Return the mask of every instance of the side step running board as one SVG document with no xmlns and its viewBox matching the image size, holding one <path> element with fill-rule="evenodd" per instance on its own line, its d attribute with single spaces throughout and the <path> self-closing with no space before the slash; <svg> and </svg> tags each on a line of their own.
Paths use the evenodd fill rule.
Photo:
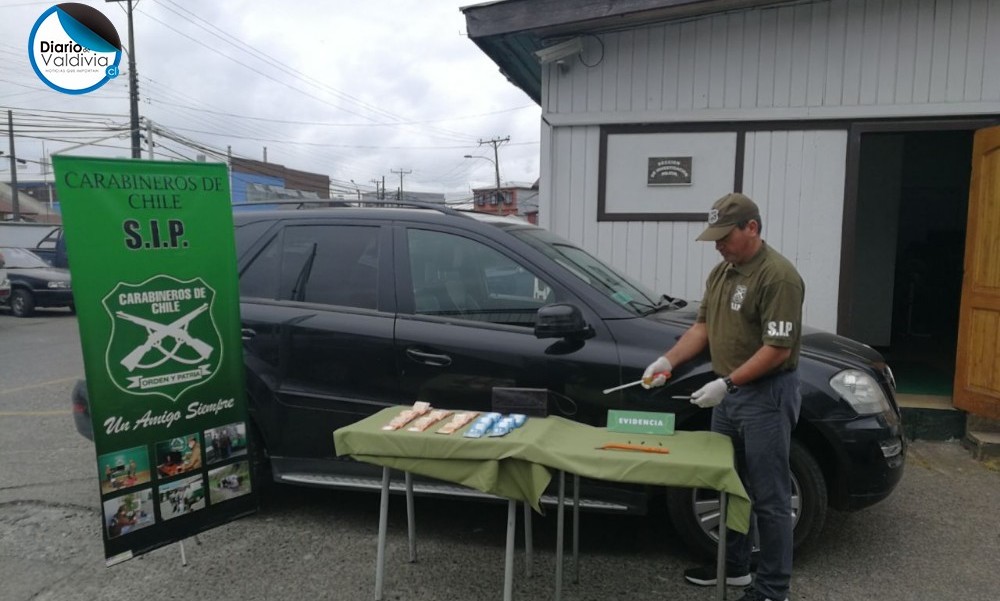
<svg viewBox="0 0 1000 601">
<path fill-rule="evenodd" d="M 381 479 L 360 477 L 335 476 L 307 473 L 277 473 L 277 480 L 286 483 L 337 489 L 377 491 L 381 489 Z M 471 498 L 490 500 L 499 500 L 500 498 L 468 487 L 442 482 L 413 481 L 413 489 L 415 494 L 427 496 L 441 496 Z M 610 512 L 627 512 L 629 508 L 625 505 L 592 499 L 580 499 L 580 508 Z M 405 493 L 405 485 L 403 481 L 390 480 L 390 493 Z M 558 499 L 553 495 L 543 495 L 540 500 L 542 504 L 556 506 Z M 567 494 L 566 503 L 571 506 L 573 501 L 572 496 Z"/>
</svg>

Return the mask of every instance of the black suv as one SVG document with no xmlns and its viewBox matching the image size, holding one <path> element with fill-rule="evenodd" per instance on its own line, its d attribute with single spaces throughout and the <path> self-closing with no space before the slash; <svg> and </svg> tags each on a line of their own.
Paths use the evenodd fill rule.
<svg viewBox="0 0 1000 601">
<path fill-rule="evenodd" d="M 674 411 L 678 429 L 708 429 L 710 413 L 681 399 L 713 377 L 707 355 L 681 366 L 664 387 L 650 391 L 637 386 L 606 395 L 601 390 L 640 378 L 645 366 L 682 334 L 696 316 L 696 304 L 649 292 L 578 247 L 543 229 L 516 220 L 429 206 L 340 208 L 237 212 L 235 218 L 247 392 L 253 432 L 267 456 L 275 481 L 317 486 L 378 489 L 378 468 L 335 456 L 331 432 L 389 406 L 425 400 L 440 408 L 490 410 L 493 386 L 549 389 L 549 413 L 603 427 L 608 409 Z M 905 451 L 891 372 L 879 354 L 863 344 L 814 329 L 804 334 L 800 364 L 803 404 L 791 451 L 797 545 L 818 535 L 829 507 L 846 510 L 863 508 L 889 496 L 902 475 Z M 717 533 L 717 502 L 707 490 L 671 490 L 583 481 L 581 505 L 608 511 L 645 512 L 652 497 L 665 493 L 674 525 L 694 550 L 711 553 Z M 74 394 L 80 431 L 87 433 L 85 386 L 79 385 Z M 418 489 L 432 495 L 450 490 L 441 483 L 426 482 Z"/>
</svg>

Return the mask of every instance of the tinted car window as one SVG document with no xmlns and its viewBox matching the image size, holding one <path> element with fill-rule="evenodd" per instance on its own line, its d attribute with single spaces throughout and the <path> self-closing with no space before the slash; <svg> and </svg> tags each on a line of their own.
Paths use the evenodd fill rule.
<svg viewBox="0 0 1000 601">
<path fill-rule="evenodd" d="M 369 226 L 324 225 L 289 226 L 265 246 L 244 270 L 240 278 L 240 288 L 242 296 L 315 303 L 373 309 L 377 309 L 379 247 L 378 242 L 379 227 Z"/>
<path fill-rule="evenodd" d="M 512 234 L 535 248 L 565 268 L 575 276 L 596 290 L 623 306 L 639 314 L 644 314 L 657 307 L 658 301 L 654 293 L 604 264 L 592 255 L 545 230 L 533 228 L 514 231 Z"/>
<path fill-rule="evenodd" d="M 236 226 L 234 231 L 235 235 L 235 242 L 238 255 L 242 255 L 251 244 L 256 240 L 269 228 L 273 225 L 273 221 L 266 220 L 252 222 L 241 224 Z"/>
<path fill-rule="evenodd" d="M 427 230 L 411 229 L 408 234 L 408 242 L 415 308 L 417 314 L 461 316 L 467 319 L 513 325 L 534 326 L 537 308 L 556 301 L 552 288 L 530 270 L 503 254 L 484 244 L 461 236 Z"/>
<path fill-rule="evenodd" d="M 281 252 L 280 236 L 276 236 L 256 255 L 252 261 L 240 274 L 240 292 L 243 297 L 256 298 L 277 299 L 278 272 Z M 237 236 L 237 245 L 241 239 Z"/>
</svg>

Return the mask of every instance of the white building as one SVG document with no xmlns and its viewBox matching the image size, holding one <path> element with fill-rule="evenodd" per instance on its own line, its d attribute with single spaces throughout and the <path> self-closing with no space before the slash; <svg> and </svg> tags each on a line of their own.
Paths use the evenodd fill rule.
<svg viewBox="0 0 1000 601">
<path fill-rule="evenodd" d="M 879 346 L 900 367 L 912 361 L 920 373 L 941 369 L 947 390 L 932 393 L 950 396 L 957 349 L 956 405 L 982 416 L 1000 418 L 1000 203 L 988 200 L 1000 190 L 1000 177 L 991 178 L 993 139 L 975 133 L 1000 121 L 1000 0 L 632 0 L 625 2 L 507 0 L 463 8 L 470 37 L 517 86 L 542 106 L 540 224 L 584 247 L 657 291 L 694 299 L 702 295 L 705 275 L 719 258 L 712 245 L 695 242 L 711 202 L 728 191 L 743 191 L 762 206 L 764 239 L 796 264 L 806 283 L 805 321 Z M 969 188 L 973 163 L 983 166 L 982 186 Z M 960 305 L 964 330 L 958 337 Z"/>
</svg>

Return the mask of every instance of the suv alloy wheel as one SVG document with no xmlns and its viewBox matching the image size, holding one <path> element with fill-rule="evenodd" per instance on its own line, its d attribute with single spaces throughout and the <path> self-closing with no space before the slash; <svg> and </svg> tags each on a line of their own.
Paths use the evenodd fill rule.
<svg viewBox="0 0 1000 601">
<path fill-rule="evenodd" d="M 792 490 L 792 515 L 794 530 L 794 544 L 797 549 L 817 538 L 825 521 L 827 509 L 827 491 L 826 482 L 820 467 L 805 447 L 793 439 L 790 451 L 790 459 Z M 668 494 L 668 507 L 672 521 L 682 539 L 686 541 L 693 550 L 707 558 L 714 558 L 719 537 L 719 499 L 718 492 L 704 489 L 671 489 Z M 757 549 L 756 539 L 753 548 Z"/>
</svg>

